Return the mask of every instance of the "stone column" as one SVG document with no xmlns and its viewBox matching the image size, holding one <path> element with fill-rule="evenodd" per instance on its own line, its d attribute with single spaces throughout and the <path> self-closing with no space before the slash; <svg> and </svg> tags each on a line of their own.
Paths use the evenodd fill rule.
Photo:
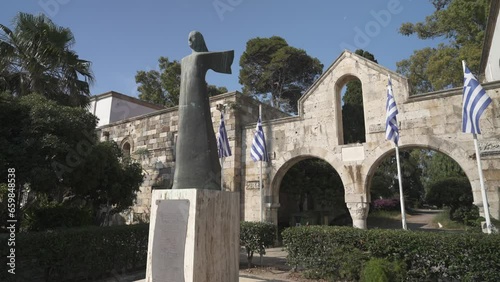
<svg viewBox="0 0 500 282">
<path fill-rule="evenodd" d="M 363 202 L 353 202 L 349 203 L 346 203 L 347 206 L 351 215 L 351 217 L 353 221 L 353 227 L 363 229 L 367 229 L 367 221 L 366 221 L 369 209 L 369 203 Z"/>
<path fill-rule="evenodd" d="M 278 203 L 265 203 L 265 221 L 268 222 L 272 223 L 277 226 L 278 224 L 278 210 L 280 206 L 280 204 Z"/>
</svg>

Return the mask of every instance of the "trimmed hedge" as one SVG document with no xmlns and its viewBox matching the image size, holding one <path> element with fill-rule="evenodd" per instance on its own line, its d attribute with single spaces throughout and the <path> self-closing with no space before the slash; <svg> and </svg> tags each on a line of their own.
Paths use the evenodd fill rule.
<svg viewBox="0 0 500 282">
<path fill-rule="evenodd" d="M 16 234 L 16 275 L 2 271 L 0 275 L 0 281 L 69 281 L 92 280 L 145 267 L 146 264 L 149 224 L 122 226 L 75 228 L 44 232 L 22 233 Z M 3 236 L 0 240 L 1 255 L 0 264 L 6 266 L 7 246 L 7 238 Z"/>
<path fill-rule="evenodd" d="M 273 244 L 276 237 L 276 226 L 270 223 L 262 222 L 240 222 L 240 246 L 244 246 L 247 254 L 247 258 L 248 266 L 251 268 L 254 251 L 261 255 L 265 255 L 265 248 L 270 246 Z"/>
<path fill-rule="evenodd" d="M 406 280 L 415 281 L 436 281 L 440 279 L 444 281 L 497 281 L 500 276 L 500 235 L 496 234 L 491 235 L 471 233 L 417 232 L 398 230 L 362 230 L 348 227 L 310 226 L 288 228 L 282 232 L 283 242 L 288 253 L 288 263 L 294 266 L 301 266 L 307 268 L 316 268 L 316 272 L 328 274 L 333 273 L 327 269 L 328 265 L 318 263 L 331 260 L 331 254 L 343 254 L 335 250 L 345 248 L 354 248 L 366 254 L 371 258 L 380 258 L 392 261 L 402 261 L 406 267 Z M 351 254 L 343 252 L 346 256 L 346 261 Z M 331 278 L 327 275 L 323 278 Z"/>
</svg>

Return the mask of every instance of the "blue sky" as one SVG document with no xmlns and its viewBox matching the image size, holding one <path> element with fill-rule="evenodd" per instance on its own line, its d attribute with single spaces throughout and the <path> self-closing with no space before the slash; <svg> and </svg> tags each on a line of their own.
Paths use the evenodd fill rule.
<svg viewBox="0 0 500 282">
<path fill-rule="evenodd" d="M 372 52 L 380 64 L 392 70 L 396 70 L 396 62 L 409 58 L 413 51 L 428 46 L 435 46 L 438 42 L 420 40 L 414 36 L 408 37 L 398 34 L 400 23 L 422 21 L 434 11 L 430 1 L 394 0 L 368 1 L 355 0 L 349 1 L 318 0 L 314 1 L 298 0 L 157 0 L 129 1 L 119 0 L 35 0 L 31 1 L 3 0 L 0 12 L 0 23 L 10 26 L 13 18 L 18 12 L 45 13 L 58 25 L 70 28 L 74 34 L 76 41 L 74 48 L 82 59 L 91 60 L 96 82 L 91 89 L 92 94 L 99 94 L 112 90 L 137 97 L 135 75 L 138 70 L 157 69 L 157 60 L 161 55 L 178 60 L 190 53 L 187 38 L 190 31 L 197 30 L 203 33 L 208 49 L 212 51 L 236 50 L 231 75 L 208 72 L 207 83 L 226 87 L 230 90 L 242 90 L 238 82 L 239 60 L 248 40 L 255 37 L 282 36 L 292 46 L 303 49 L 311 56 L 316 57 L 327 67 L 338 57 L 343 49 L 363 49 Z"/>
</svg>

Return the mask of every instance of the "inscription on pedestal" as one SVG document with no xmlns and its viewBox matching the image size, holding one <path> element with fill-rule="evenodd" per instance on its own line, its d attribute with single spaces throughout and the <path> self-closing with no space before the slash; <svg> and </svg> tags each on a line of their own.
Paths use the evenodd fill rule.
<svg viewBox="0 0 500 282">
<path fill-rule="evenodd" d="M 153 282 L 160 281 L 175 281 L 184 282 L 184 257 L 187 231 L 189 212 L 189 200 L 157 200 L 157 210 L 154 235 L 154 239 L 152 251 L 152 274 Z"/>
</svg>

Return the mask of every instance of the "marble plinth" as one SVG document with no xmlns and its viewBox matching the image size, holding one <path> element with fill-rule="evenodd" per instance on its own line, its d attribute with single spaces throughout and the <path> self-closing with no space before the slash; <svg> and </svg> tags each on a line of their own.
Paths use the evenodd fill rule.
<svg viewBox="0 0 500 282">
<path fill-rule="evenodd" d="M 231 282 L 238 281 L 239 265 L 239 226 L 240 222 L 239 211 L 239 193 L 200 189 L 177 189 L 173 190 L 153 190 L 150 223 L 146 277 L 146 282 L 158 282 L 162 281 L 175 282 Z"/>
</svg>

